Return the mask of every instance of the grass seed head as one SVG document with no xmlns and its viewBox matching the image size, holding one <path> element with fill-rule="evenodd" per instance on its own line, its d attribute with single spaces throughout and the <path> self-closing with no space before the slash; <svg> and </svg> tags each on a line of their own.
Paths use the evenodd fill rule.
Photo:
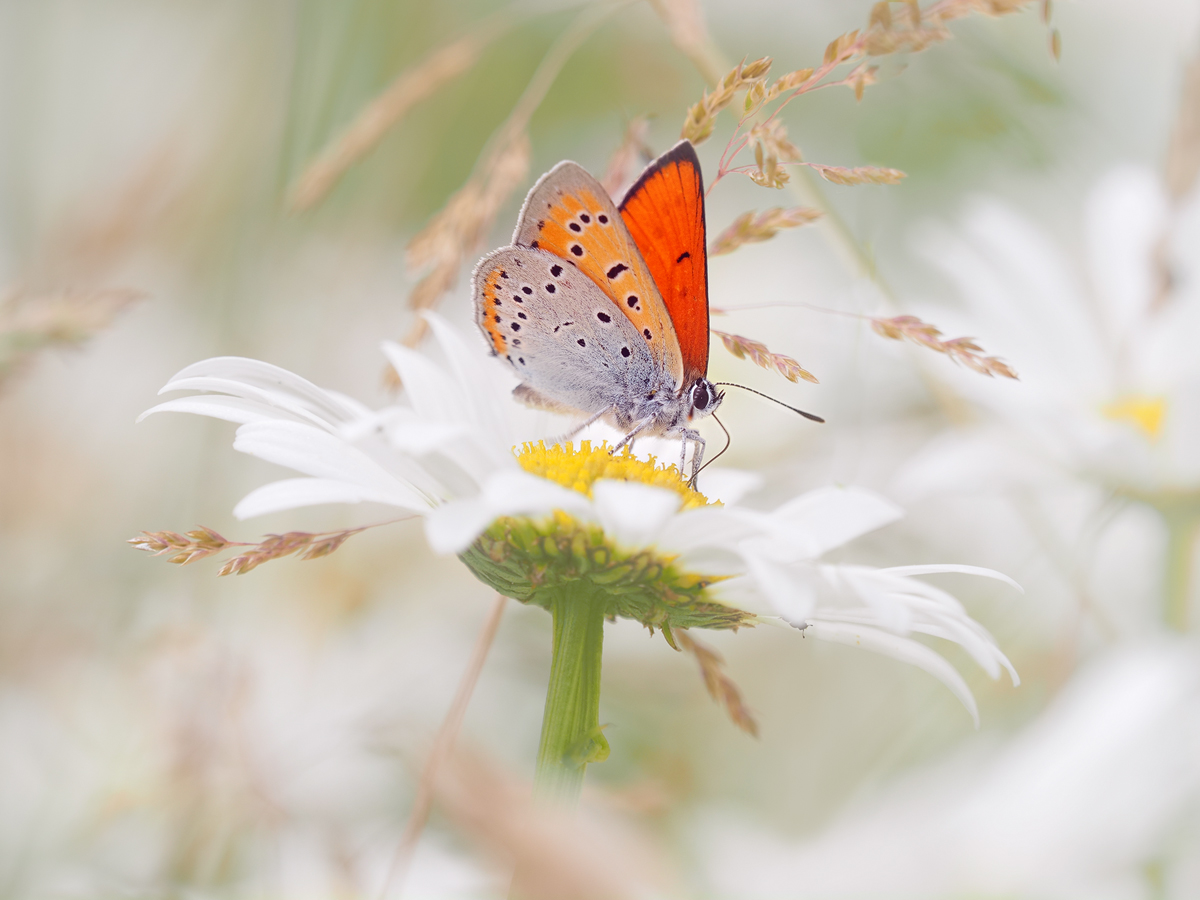
<svg viewBox="0 0 1200 900">
<path fill-rule="evenodd" d="M 771 239 L 781 230 L 809 224 L 817 220 L 822 214 L 819 210 L 803 207 L 787 209 L 776 207 L 757 214 L 752 211 L 744 213 L 736 218 L 733 223 L 719 234 L 710 245 L 708 253 L 710 257 L 731 253 L 744 244 L 761 242 Z"/>
<path fill-rule="evenodd" d="M 677 629 L 673 635 L 679 649 L 692 653 L 697 660 L 706 689 L 711 697 L 724 708 L 733 724 L 743 731 L 755 737 L 759 734 L 757 722 L 745 704 L 739 688 L 725 670 L 724 660 L 716 651 L 692 638 L 686 629 Z"/>
<path fill-rule="evenodd" d="M 985 355 L 980 345 L 972 338 L 943 339 L 940 329 L 913 316 L 904 315 L 888 318 L 871 318 L 872 329 L 881 336 L 895 340 L 906 340 L 948 356 L 952 360 L 988 377 L 1002 377 L 1018 380 L 1017 374 L 1009 365 L 999 358 Z"/>
<path fill-rule="evenodd" d="M 712 333 L 720 337 L 727 350 L 739 359 L 746 359 L 765 369 L 775 371 L 792 382 L 803 380 L 814 384 L 819 383 L 818 379 L 804 368 L 795 359 L 780 353 L 773 353 L 761 342 L 742 336 L 723 332 L 713 329 Z"/>
</svg>

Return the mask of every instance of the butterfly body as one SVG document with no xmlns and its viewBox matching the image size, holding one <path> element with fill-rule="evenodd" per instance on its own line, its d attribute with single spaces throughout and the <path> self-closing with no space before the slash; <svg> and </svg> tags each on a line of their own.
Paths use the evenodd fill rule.
<svg viewBox="0 0 1200 900">
<path fill-rule="evenodd" d="M 520 214 L 512 245 L 489 254 L 477 266 L 473 277 L 476 320 L 495 354 L 506 361 L 522 381 L 513 394 L 525 404 L 586 417 L 584 425 L 602 418 L 626 434 L 618 448 L 639 435 L 681 437 L 681 472 L 688 442 L 696 446 L 691 468 L 694 476 L 702 461 L 704 441 L 689 423 L 713 411 L 724 396 L 705 378 L 708 351 L 707 268 L 704 239 L 703 194 L 698 161 L 690 144 L 683 142 L 651 165 L 617 208 L 602 186 L 580 166 L 564 161 L 534 185 Z"/>
</svg>

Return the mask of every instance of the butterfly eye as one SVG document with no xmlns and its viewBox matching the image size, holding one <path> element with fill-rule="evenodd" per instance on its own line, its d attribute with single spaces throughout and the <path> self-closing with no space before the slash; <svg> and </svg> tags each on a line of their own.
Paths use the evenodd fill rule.
<svg viewBox="0 0 1200 900">
<path fill-rule="evenodd" d="M 696 410 L 705 410 L 709 404 L 710 399 L 707 387 L 704 383 L 697 383 L 693 390 L 693 405 Z"/>
</svg>

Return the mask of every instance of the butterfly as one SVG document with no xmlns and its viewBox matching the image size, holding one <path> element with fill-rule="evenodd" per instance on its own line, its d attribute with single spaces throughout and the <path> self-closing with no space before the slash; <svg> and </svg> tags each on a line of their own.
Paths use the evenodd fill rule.
<svg viewBox="0 0 1200 900">
<path fill-rule="evenodd" d="M 492 252 L 480 261 L 473 272 L 474 316 L 494 355 L 503 359 L 521 379 L 513 395 L 525 405 L 586 418 L 572 433 L 602 419 L 625 433 L 614 453 L 639 436 L 678 436 L 681 440 L 680 473 L 683 469 L 689 442 L 694 445 L 691 474 L 694 480 L 701 466 L 706 442 L 690 423 L 715 411 L 725 396 L 706 378 L 709 346 L 707 255 L 703 179 L 693 144 L 684 140 L 647 167 L 617 206 L 602 185 L 578 164 L 565 160 L 534 184 L 521 210 L 511 245 Z"/>
</svg>

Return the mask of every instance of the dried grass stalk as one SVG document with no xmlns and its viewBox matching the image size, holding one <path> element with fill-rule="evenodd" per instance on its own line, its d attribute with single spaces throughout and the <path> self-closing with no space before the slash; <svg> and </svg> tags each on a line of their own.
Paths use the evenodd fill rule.
<svg viewBox="0 0 1200 900">
<path fill-rule="evenodd" d="M 515 865 L 511 894 L 528 900 L 610 900 L 614 898 L 682 896 L 680 880 L 654 837 L 620 817 L 589 807 L 573 810 L 534 801 L 528 785 L 485 758 L 460 752 L 450 755 L 435 784 L 439 809 L 458 830 L 475 841 L 487 854 L 510 870 Z"/>
<path fill-rule="evenodd" d="M 469 180 L 409 246 L 408 260 L 411 267 L 430 269 L 410 294 L 410 305 L 416 309 L 430 308 L 456 283 L 463 261 L 476 253 L 502 203 L 527 176 L 531 152 L 527 131 L 530 120 L 567 61 L 599 24 L 621 7 L 607 4 L 587 5 L 547 52 L 509 115 L 490 140 L 488 149 Z M 423 338 L 428 326 L 423 318 L 417 318 L 403 342 L 413 347 Z M 391 388 L 399 385 L 395 371 L 389 367 L 385 372 L 385 381 Z"/>
<path fill-rule="evenodd" d="M 714 61 L 714 49 L 699 0 L 650 0 L 650 5 L 664 22 L 674 45 L 694 63 L 709 84 L 716 84 L 724 72 Z"/>
<path fill-rule="evenodd" d="M 889 318 L 871 318 L 872 329 L 881 336 L 895 340 L 907 340 L 945 355 L 973 370 L 990 377 L 999 376 L 1016 380 L 1018 376 L 1015 371 L 999 358 L 984 355 L 981 347 L 971 338 L 942 339 L 940 329 L 913 316 L 906 315 Z"/>
<path fill-rule="evenodd" d="M 756 170 L 748 173 L 750 178 L 761 186 L 781 188 L 790 180 L 784 165 L 803 160 L 800 151 L 788 138 L 786 128 L 780 119 L 772 117 L 750 129 L 747 135 L 747 140 L 754 144 Z"/>
<path fill-rule="evenodd" d="M 477 640 L 450 707 L 436 734 L 418 780 L 416 794 L 407 824 L 391 860 L 380 896 L 387 897 L 393 885 L 402 885 L 421 835 L 426 825 L 433 803 L 435 786 L 439 771 L 452 751 L 457 740 L 465 714 L 497 632 L 508 598 L 498 594 Z"/>
<path fill-rule="evenodd" d="M 711 333 L 720 337 L 727 350 L 739 359 L 748 359 L 762 368 L 775 371 L 792 382 L 802 380 L 816 384 L 819 380 L 805 369 L 794 359 L 783 354 L 771 352 L 763 343 L 738 335 L 730 334 L 712 328 Z"/>
<path fill-rule="evenodd" d="M 756 214 L 752 211 L 744 213 L 736 218 L 733 223 L 719 234 L 710 245 L 708 252 L 710 257 L 731 253 L 744 244 L 762 242 L 771 239 L 781 230 L 807 225 L 817 220 L 823 214 L 820 210 L 804 207 L 798 207 L 787 209 L 775 207 Z"/>
<path fill-rule="evenodd" d="M 941 0 L 922 9 L 915 0 L 907 0 L 902 3 L 879 2 L 873 7 L 867 31 L 859 38 L 867 55 L 876 56 L 899 52 L 919 52 L 936 43 L 949 39 L 951 35 L 944 23 L 973 14 L 980 14 L 995 17 L 1014 13 L 1029 5 L 1030 0 Z"/>
<path fill-rule="evenodd" d="M 1172 199 L 1177 202 L 1190 192 L 1200 174 L 1200 57 L 1190 62 L 1185 70 L 1176 120 L 1172 133 L 1165 165 L 1165 175 L 1167 187 Z"/>
<path fill-rule="evenodd" d="M 843 185 L 884 184 L 892 185 L 897 184 L 906 177 L 906 173 L 892 168 L 870 166 L 856 167 L 851 168 L 810 163 L 804 163 L 819 173 L 825 180 L 835 184 Z"/>
<path fill-rule="evenodd" d="M 741 118 L 723 154 L 711 187 L 732 171 L 746 174 L 761 186 L 780 188 L 790 181 L 785 165 L 800 161 L 800 153 L 786 138 L 778 117 L 781 110 L 798 95 L 822 88 L 846 85 L 860 101 L 867 87 L 876 83 L 877 67 L 867 63 L 869 57 L 905 51 L 913 53 L 952 36 L 944 23 L 973 12 L 1001 16 L 1027 5 L 1028 0 L 940 0 L 922 10 L 916 0 L 883 1 L 873 7 L 867 29 L 851 31 L 834 39 L 826 46 L 821 65 L 788 73 L 767 87 L 768 57 L 733 69 L 688 112 L 681 135 L 697 144 L 712 133 L 717 113 L 728 105 L 739 91 L 745 92 Z M 894 183 L 905 175 L 896 170 L 872 167 L 846 168 L 803 163 L 816 169 L 824 178 L 837 184 Z M 753 145 L 756 166 L 737 166 L 734 162 L 742 150 Z M 839 80 L 830 78 L 833 72 L 846 64 L 855 67 Z M 741 130 L 750 120 L 759 120 L 749 133 Z M 766 105 L 779 101 L 777 106 L 766 116 Z"/>
<path fill-rule="evenodd" d="M 698 145 L 710 136 L 714 128 L 716 115 L 730 104 L 739 92 L 747 90 L 759 82 L 768 72 L 772 62 L 771 58 L 765 57 L 748 62 L 744 61 L 724 76 L 713 90 L 704 94 L 701 100 L 689 109 L 680 136 Z"/>
<path fill-rule="evenodd" d="M 326 145 L 315 160 L 308 165 L 293 189 L 289 206 L 296 213 L 310 209 L 326 196 L 346 171 L 368 154 L 382 139 L 417 104 L 430 96 L 446 83 L 469 70 L 478 59 L 484 46 L 505 30 L 504 23 L 497 21 L 494 29 L 472 33 L 436 50 L 415 66 L 403 72 L 358 114 L 348 127 Z"/>
<path fill-rule="evenodd" d="M 143 531 L 142 535 L 128 540 L 128 544 L 157 556 L 169 553 L 175 554 L 168 559 L 174 564 L 185 565 L 223 551 L 233 544 L 210 528 L 202 526 L 184 535 L 168 531 L 151 532 Z"/>
<path fill-rule="evenodd" d="M 675 640 L 681 648 L 693 654 L 697 660 L 706 689 L 712 698 L 723 706 L 732 722 L 740 729 L 756 738 L 759 734 L 757 723 L 743 701 L 740 691 L 736 684 L 725 671 L 723 658 L 715 650 L 697 641 L 685 629 L 676 629 L 673 633 Z"/>
<path fill-rule="evenodd" d="M 459 272 L 467 259 L 477 253 L 501 206 L 528 175 L 531 147 L 527 135 L 520 131 L 501 141 L 479 169 L 422 231 L 415 236 L 407 251 L 407 262 L 411 268 L 428 270 L 409 294 L 409 305 L 416 310 L 430 308 L 457 283 Z M 421 341 L 427 327 L 424 319 L 419 317 L 403 342 L 411 346 Z"/>
<path fill-rule="evenodd" d="M 210 528 L 202 526 L 184 535 L 168 531 L 151 532 L 145 530 L 141 536 L 126 541 L 132 546 L 156 556 L 170 554 L 168 561 L 180 565 L 185 565 L 235 547 L 249 548 L 224 563 L 217 575 L 243 574 L 266 562 L 295 554 L 304 560 L 319 558 L 333 553 L 350 537 L 373 526 L 369 525 L 342 531 L 322 533 L 293 532 L 269 535 L 259 543 L 230 541 Z"/>
<path fill-rule="evenodd" d="M 605 174 L 600 180 L 605 189 L 615 201 L 619 201 L 622 189 L 628 186 L 638 171 L 639 163 L 649 162 L 653 155 L 646 143 L 649 131 L 649 118 L 645 116 L 637 116 L 627 126 L 621 143 L 611 156 Z"/>
<path fill-rule="evenodd" d="M 109 325 L 118 314 L 143 295 L 136 291 L 121 289 L 69 290 L 46 294 L 14 293 L 0 301 L 0 381 L 26 364 L 35 352 L 47 347 L 78 345 Z"/>
</svg>

